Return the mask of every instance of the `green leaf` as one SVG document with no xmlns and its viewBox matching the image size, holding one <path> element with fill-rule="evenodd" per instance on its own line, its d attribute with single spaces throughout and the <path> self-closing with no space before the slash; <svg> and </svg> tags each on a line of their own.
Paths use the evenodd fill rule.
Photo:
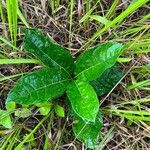
<svg viewBox="0 0 150 150">
<path fill-rule="evenodd" d="M 44 36 L 39 30 L 35 29 L 28 29 L 26 32 L 25 36 L 24 45 L 25 49 L 29 52 L 31 52 L 45 64 L 46 66 L 51 67 L 59 67 L 63 68 L 66 72 L 70 72 L 73 73 L 74 69 L 74 63 L 71 54 L 64 48 L 58 45 L 51 42 L 49 38 Z"/>
<path fill-rule="evenodd" d="M 60 117 L 65 117 L 65 115 L 64 108 L 59 105 L 56 105 L 54 108 L 56 114 Z"/>
<path fill-rule="evenodd" d="M 87 51 L 80 55 L 76 62 L 76 68 L 75 73 L 76 71 L 76 77 L 81 80 L 88 81 L 94 80 L 100 76 L 105 70 L 111 67 L 115 64 L 117 59 L 120 55 L 124 49 L 125 48 L 122 44 L 114 42 L 107 42 L 109 43 L 102 44 L 95 47 Z"/>
<path fill-rule="evenodd" d="M 74 112 L 84 120 L 88 121 L 95 122 L 96 117 L 99 109 L 99 101 L 95 92 L 91 85 L 83 81 L 77 81 L 79 80 L 75 81 L 68 87 L 67 94 L 71 104 L 71 106 Z"/>
<path fill-rule="evenodd" d="M 55 98 L 64 94 L 70 79 L 68 79 L 68 74 L 61 69 L 55 68 L 57 69 L 51 68 L 45 68 L 31 73 L 19 79 L 13 88 L 9 93 L 6 102 L 8 102 L 13 101 L 19 104 L 25 105 L 29 105 L 47 101 Z"/>
<path fill-rule="evenodd" d="M 45 103 L 40 103 L 34 104 L 38 107 L 39 107 L 40 114 L 44 116 L 45 116 L 49 113 L 52 108 L 52 103 L 50 102 L 43 102 Z"/>
<path fill-rule="evenodd" d="M 98 96 L 101 96 L 110 92 L 112 89 L 123 76 L 123 71 L 117 67 L 116 66 L 111 68 L 110 68 L 105 71 L 100 77 L 95 80 L 90 82 L 96 92 Z"/>
<path fill-rule="evenodd" d="M 0 124 L 4 126 L 6 128 L 12 128 L 12 122 L 8 111 L 2 110 L 0 110 Z"/>
<path fill-rule="evenodd" d="M 99 136 L 99 132 L 100 132 L 103 126 L 103 122 L 102 115 L 99 113 L 96 118 L 96 119 L 95 123 L 88 123 L 84 122 L 81 118 L 77 117 L 75 117 L 75 123 L 73 125 L 73 131 L 77 139 L 81 141 L 82 142 L 84 142 L 87 147 L 93 149 L 94 149 L 94 148 Z"/>
<path fill-rule="evenodd" d="M 32 115 L 32 113 L 30 109 L 26 108 L 22 108 L 15 111 L 15 116 L 22 118 L 26 118 Z"/>
<path fill-rule="evenodd" d="M 16 109 L 16 103 L 14 102 L 7 102 L 6 105 L 6 109 L 10 111 L 12 111 Z"/>
</svg>

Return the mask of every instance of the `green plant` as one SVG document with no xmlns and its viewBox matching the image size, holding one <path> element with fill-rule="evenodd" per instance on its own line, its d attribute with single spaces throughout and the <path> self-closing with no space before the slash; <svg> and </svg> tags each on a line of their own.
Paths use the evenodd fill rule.
<svg viewBox="0 0 150 150">
<path fill-rule="evenodd" d="M 22 77 L 17 81 L 15 85 L 9 93 L 6 102 L 7 111 L 10 113 L 14 111 L 15 107 L 14 103 L 20 104 L 25 107 L 32 105 L 36 105 L 39 109 L 42 115 L 47 115 L 51 109 L 52 105 L 55 99 L 61 96 L 66 92 L 68 97 L 67 102 L 69 108 L 70 108 L 72 116 L 74 119 L 73 128 L 76 138 L 85 143 L 87 147 L 94 148 L 98 138 L 99 133 L 103 126 L 102 115 L 99 111 L 99 102 L 97 94 L 100 96 L 109 92 L 122 76 L 122 73 L 115 73 L 120 72 L 117 67 L 113 67 L 115 64 L 117 59 L 126 47 L 121 44 L 114 42 L 108 42 L 97 46 L 86 51 L 79 56 L 75 63 L 70 53 L 64 48 L 58 45 L 51 42 L 49 38 L 44 36 L 41 32 L 36 29 L 28 29 L 25 34 L 24 45 L 25 50 L 34 54 L 45 67 L 37 71 L 32 72 Z M 65 114 L 63 108 L 57 104 L 56 104 L 54 108 L 55 111 L 58 116 L 63 117 Z M 19 111 L 16 116 L 23 115 L 22 113 L 18 115 Z M 30 112 L 26 109 L 24 110 L 28 111 L 30 115 Z"/>
</svg>

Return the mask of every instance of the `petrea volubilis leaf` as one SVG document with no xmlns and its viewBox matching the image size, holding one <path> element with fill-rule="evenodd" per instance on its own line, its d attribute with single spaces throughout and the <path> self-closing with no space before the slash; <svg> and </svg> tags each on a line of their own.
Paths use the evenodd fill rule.
<svg viewBox="0 0 150 150">
<path fill-rule="evenodd" d="M 91 149 L 94 149 L 95 145 L 97 141 L 101 130 L 103 126 L 103 121 L 101 113 L 99 113 L 96 118 L 95 122 L 94 123 L 90 122 L 88 123 L 81 119 L 82 118 L 76 117 L 75 116 L 75 120 L 73 126 L 73 131 L 78 140 L 81 140 L 79 141 L 84 142 L 87 147 Z"/>
<path fill-rule="evenodd" d="M 126 47 L 122 45 L 122 44 L 114 42 L 107 42 L 109 43 L 102 44 L 95 47 L 91 49 L 86 51 L 80 55 L 76 62 L 76 66 L 75 73 L 77 78 L 84 81 L 90 81 L 94 80 L 100 76 L 105 70 L 111 67 L 115 64 L 117 59 Z"/>
<path fill-rule="evenodd" d="M 110 92 L 112 89 L 123 76 L 123 71 L 117 67 L 115 66 L 116 67 L 112 67 L 106 70 L 100 77 L 95 80 L 91 81 L 90 84 L 92 85 L 98 96 L 101 96 Z"/>
<path fill-rule="evenodd" d="M 6 102 L 14 101 L 15 102 L 19 104 L 29 105 L 47 101 L 55 98 L 62 95 L 65 91 L 67 87 L 69 80 L 69 75 L 63 70 L 59 68 L 46 68 L 39 70 L 28 74 L 28 75 L 21 77 L 17 82 L 8 95 Z"/>
<path fill-rule="evenodd" d="M 72 108 L 74 112 L 84 120 L 87 121 L 95 122 L 96 117 L 99 109 L 99 101 L 95 92 L 92 86 L 89 84 L 83 81 L 75 80 L 77 81 L 71 82 L 73 83 L 69 85 L 71 86 L 68 86 L 67 94 Z"/>
<path fill-rule="evenodd" d="M 66 72 L 73 73 L 74 67 L 74 63 L 71 54 L 64 48 L 57 44 L 55 44 L 52 42 L 51 42 L 49 38 L 44 36 L 39 30 L 35 29 L 28 29 L 25 35 L 24 46 L 26 50 L 27 51 L 32 53 L 43 62 L 46 66 L 50 67 L 59 68 L 63 68 Z"/>
</svg>

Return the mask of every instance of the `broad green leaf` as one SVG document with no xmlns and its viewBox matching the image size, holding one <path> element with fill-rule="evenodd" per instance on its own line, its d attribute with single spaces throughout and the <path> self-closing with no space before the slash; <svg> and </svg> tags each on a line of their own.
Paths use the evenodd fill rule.
<svg viewBox="0 0 150 150">
<path fill-rule="evenodd" d="M 71 106 L 74 112 L 84 120 L 94 122 L 96 118 L 99 108 L 99 101 L 95 92 L 91 85 L 83 81 L 79 81 L 77 80 L 73 82 L 72 83 L 68 88 L 67 93 L 69 99 L 71 104 Z"/>
<path fill-rule="evenodd" d="M 6 128 L 12 128 L 12 122 L 8 111 L 2 110 L 0 110 L 0 124 L 4 126 Z"/>
<path fill-rule="evenodd" d="M 52 107 L 52 103 L 50 102 L 46 102 L 42 103 L 39 103 L 35 104 L 38 108 L 39 106 L 39 111 L 41 115 L 45 116 L 51 111 Z"/>
<path fill-rule="evenodd" d="M 26 118 L 32 115 L 32 113 L 30 109 L 26 108 L 22 108 L 15 111 L 15 116 L 22 118 Z"/>
<path fill-rule="evenodd" d="M 64 70 L 57 68 L 56 69 L 52 68 L 45 68 L 31 73 L 19 79 L 13 88 L 8 95 L 6 102 L 14 101 L 15 102 L 19 104 L 25 105 L 29 105 L 44 102 L 50 100 L 62 95 L 65 91 L 69 82 L 68 75 Z"/>
<path fill-rule="evenodd" d="M 102 44 L 95 47 L 87 51 L 80 55 L 76 62 L 76 68 L 75 73 L 76 71 L 76 77 L 81 80 L 88 81 L 94 80 L 100 76 L 105 70 L 111 67 L 115 64 L 117 59 L 120 55 L 124 49 L 125 48 L 122 44 L 114 42 L 107 42 L 109 43 Z"/>
<path fill-rule="evenodd" d="M 101 130 L 103 126 L 103 122 L 102 115 L 99 113 L 96 118 L 96 119 L 95 123 L 88 123 L 84 122 L 81 118 L 77 117 L 75 117 L 75 123 L 73 125 L 73 131 L 77 139 L 80 140 L 80 141 L 85 143 L 85 145 L 89 148 L 94 149 L 95 145 L 97 141 Z"/>
<path fill-rule="evenodd" d="M 59 105 L 56 105 L 54 108 L 56 114 L 60 117 L 65 117 L 65 115 L 64 108 Z"/>
<path fill-rule="evenodd" d="M 58 45 L 51 42 L 49 38 L 44 36 L 39 30 L 35 29 L 28 29 L 26 32 L 25 36 L 24 45 L 25 49 L 29 52 L 31 52 L 45 64 L 46 66 L 51 67 L 59 67 L 63 68 L 66 72 L 70 72 L 72 73 L 74 69 L 74 65 L 72 57 L 70 53 L 64 48 Z"/>
<path fill-rule="evenodd" d="M 112 89 L 123 76 L 123 74 L 122 70 L 118 68 L 116 66 L 108 69 L 98 78 L 97 79 L 90 82 L 96 92 L 98 96 L 101 96 L 110 92 Z"/>
</svg>

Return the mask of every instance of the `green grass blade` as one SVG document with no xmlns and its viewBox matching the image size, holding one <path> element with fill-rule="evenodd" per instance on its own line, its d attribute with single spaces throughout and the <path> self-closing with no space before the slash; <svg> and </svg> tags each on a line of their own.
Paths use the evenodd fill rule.
<svg viewBox="0 0 150 150">
<path fill-rule="evenodd" d="M 104 24 L 105 25 L 109 24 L 111 22 L 106 18 L 101 16 L 95 15 L 91 15 L 90 18 L 99 22 L 100 23 Z"/>
<path fill-rule="evenodd" d="M 136 21 L 136 24 L 142 23 L 147 20 L 150 19 L 150 13 L 148 14 L 142 17 L 144 18 L 140 19 L 137 23 Z"/>
<path fill-rule="evenodd" d="M 16 47 L 17 35 L 17 24 L 18 24 L 17 20 L 17 16 L 18 4 L 18 0 L 11 0 L 12 4 L 11 7 L 12 5 L 12 11 L 13 25 L 13 32 L 14 40 L 14 44 Z"/>
<path fill-rule="evenodd" d="M 111 134 L 115 127 L 116 126 L 112 126 L 108 131 L 107 133 L 99 144 L 98 146 L 99 147 L 95 149 L 99 150 L 103 150 L 103 149 L 106 144 L 107 139 L 109 138 Z"/>
<path fill-rule="evenodd" d="M 60 4 L 60 0 L 56 0 L 55 5 L 57 10 L 57 8 L 58 8 Z"/>
<path fill-rule="evenodd" d="M 1 53 L 0 51 L 0 59 L 7 59 L 8 57 L 2 54 Z"/>
<path fill-rule="evenodd" d="M 13 21 L 11 9 L 12 9 L 11 6 L 11 0 L 6 0 L 6 4 L 7 12 L 8 22 L 10 34 L 11 40 L 13 44 Z"/>
<path fill-rule="evenodd" d="M 85 14 L 79 21 L 80 24 L 86 21 L 90 16 L 93 10 L 94 9 L 90 9 L 90 11 Z"/>
<path fill-rule="evenodd" d="M 114 109 L 107 109 L 109 110 L 105 110 L 113 113 L 121 114 L 125 114 L 136 115 L 150 115 L 150 111 L 146 111 L 142 110 L 143 111 L 138 111 L 134 110 L 136 111 L 132 110 L 128 110 Z"/>
<path fill-rule="evenodd" d="M 70 23 L 69 28 L 69 45 L 70 45 L 72 34 L 72 22 L 73 24 L 72 20 L 73 16 L 73 12 L 74 0 L 71 0 L 70 3 L 70 18 L 69 25 Z"/>
<path fill-rule="evenodd" d="M 132 44 L 134 43 L 132 42 L 127 43 L 128 46 L 129 44 L 130 48 L 131 49 L 136 49 L 142 47 L 146 47 L 150 45 L 150 41 L 141 41 L 137 43 Z"/>
<path fill-rule="evenodd" d="M 139 82 L 136 83 L 127 87 L 128 90 L 133 90 L 131 89 L 139 88 L 147 86 L 150 86 L 150 79 L 147 79 L 147 80 Z"/>
<path fill-rule="evenodd" d="M 93 41 L 99 37 L 102 33 L 106 32 L 109 28 L 117 26 L 115 25 L 120 23 L 127 17 L 135 11 L 140 7 L 149 1 L 150 0 L 138 0 L 131 5 L 123 12 L 112 21 L 106 26 L 103 28 L 99 30 L 93 35 L 91 39 L 90 39 L 85 43 L 81 49 L 86 46 L 88 45 Z"/>
<path fill-rule="evenodd" d="M 18 51 L 20 51 L 17 47 L 12 44 L 12 43 L 1 36 L 0 37 L 0 41 L 1 41 L 7 45 L 8 45 L 14 49 Z"/>
<path fill-rule="evenodd" d="M 86 0 L 86 13 L 89 12 L 90 8 L 90 0 Z"/>
<path fill-rule="evenodd" d="M 10 65 L 17 64 L 38 64 L 41 63 L 37 60 L 35 59 L 0 59 L 0 65 L 5 64 L 12 64 Z"/>
<path fill-rule="evenodd" d="M 91 3 L 90 5 L 90 0 L 86 0 L 86 13 L 90 11 Z M 87 22 L 89 21 L 85 22 L 88 29 L 89 27 L 89 22 Z"/>
<path fill-rule="evenodd" d="M 8 76 L 0 77 L 0 82 L 7 80 L 9 80 L 16 77 L 21 76 L 27 73 L 21 73 L 17 74 Z"/>
<path fill-rule="evenodd" d="M 111 18 L 112 15 L 115 11 L 116 7 L 119 2 L 119 0 L 114 0 L 113 4 L 112 5 L 109 10 L 105 16 L 107 17 L 105 18 Z"/>
<path fill-rule="evenodd" d="M 5 21 L 4 15 L 3 12 L 2 2 L 0 0 L 0 14 L 2 21 L 3 24 Z"/>
<path fill-rule="evenodd" d="M 19 143 L 19 145 L 13 150 L 21 150 L 25 142 L 27 142 L 30 138 L 38 129 L 45 121 L 49 116 L 50 115 L 48 115 L 44 117 L 37 125 L 32 131 L 33 132 L 31 132 L 27 135 L 26 136 L 23 141 Z"/>
<path fill-rule="evenodd" d="M 55 11 L 55 1 L 53 0 L 49 0 L 50 7 L 51 7 L 52 14 L 54 17 Z"/>
<path fill-rule="evenodd" d="M 99 2 L 99 0 L 97 0 L 94 6 L 87 12 L 86 13 L 79 21 L 80 24 L 87 21 L 87 20 L 90 16 L 92 12 L 95 8 L 96 6 Z"/>
<path fill-rule="evenodd" d="M 149 123 L 150 119 L 150 116 L 145 117 L 143 116 L 132 115 L 122 114 L 112 113 L 115 115 L 126 118 L 127 119 L 131 120 L 144 121 L 148 121 Z"/>
<path fill-rule="evenodd" d="M 2 2 L 0 0 L 0 15 L 2 22 L 3 27 L 3 31 L 5 35 L 6 38 L 7 36 L 7 31 L 5 23 L 6 23 L 6 20 L 3 9 Z"/>
<path fill-rule="evenodd" d="M 127 102 L 123 102 L 118 104 L 112 105 L 112 107 L 117 106 L 121 106 L 130 104 L 134 105 L 138 105 L 136 104 L 141 103 L 139 104 L 143 103 L 150 102 L 150 98 L 145 98 L 141 99 L 133 100 Z"/>
<path fill-rule="evenodd" d="M 28 23 L 21 12 L 19 8 L 17 9 L 17 13 L 19 17 L 26 27 L 29 28 L 30 27 Z"/>
<path fill-rule="evenodd" d="M 150 53 L 150 49 L 136 49 L 138 50 L 134 50 L 133 53 L 135 54 L 146 53 Z"/>
<path fill-rule="evenodd" d="M 11 131 L 13 132 L 9 134 L 1 147 L 0 150 L 6 150 L 6 146 L 8 145 L 10 140 L 13 138 L 13 133 L 14 135 L 15 131 Z"/>
<path fill-rule="evenodd" d="M 118 57 L 117 62 L 129 62 L 133 59 L 131 58 L 119 58 Z"/>
<path fill-rule="evenodd" d="M 6 150 L 12 150 L 14 145 L 17 141 L 17 139 L 21 131 L 21 128 L 19 128 L 15 131 L 14 135 L 10 141 L 10 144 L 9 142 L 8 146 Z"/>
</svg>

